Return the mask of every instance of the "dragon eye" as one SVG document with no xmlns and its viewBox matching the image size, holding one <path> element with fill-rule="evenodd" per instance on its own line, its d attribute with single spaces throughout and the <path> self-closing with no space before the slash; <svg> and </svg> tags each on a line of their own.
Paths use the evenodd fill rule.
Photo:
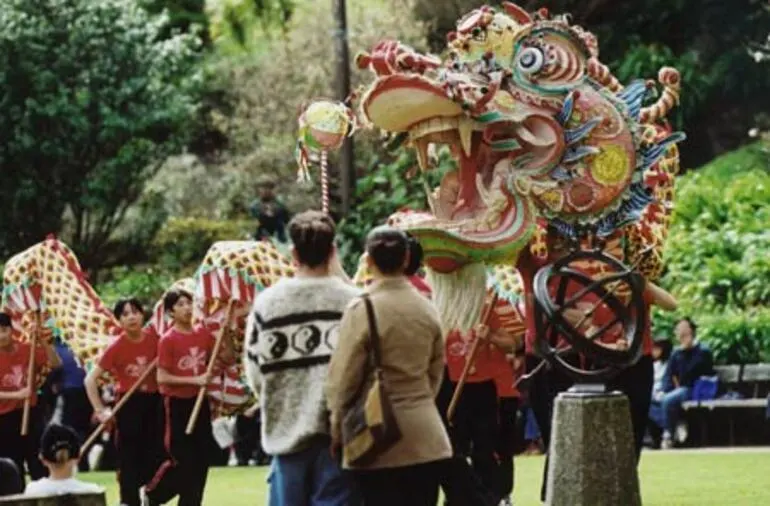
<svg viewBox="0 0 770 506">
<path fill-rule="evenodd" d="M 475 27 L 472 31 L 471 35 L 474 40 L 478 41 L 482 41 L 486 40 L 486 31 L 481 29 L 480 27 Z"/>
<path fill-rule="evenodd" d="M 520 71 L 527 74 L 532 74 L 541 70 L 544 64 L 545 59 L 541 50 L 533 47 L 529 47 L 524 49 L 518 56 L 517 65 Z"/>
</svg>

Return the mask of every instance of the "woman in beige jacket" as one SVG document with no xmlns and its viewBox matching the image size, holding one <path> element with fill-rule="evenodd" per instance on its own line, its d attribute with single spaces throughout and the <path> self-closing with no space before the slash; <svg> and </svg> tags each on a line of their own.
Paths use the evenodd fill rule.
<svg viewBox="0 0 770 506">
<path fill-rule="evenodd" d="M 372 302 L 381 342 L 383 378 L 402 436 L 397 443 L 364 467 L 351 466 L 343 454 L 343 466 L 353 471 L 362 493 L 365 506 L 393 505 L 404 506 L 434 506 L 438 500 L 439 480 L 444 461 L 452 456 L 451 445 L 434 401 L 441 382 L 444 364 L 442 333 L 437 313 L 430 302 L 416 290 L 403 274 L 409 260 L 407 237 L 402 231 L 388 227 L 379 227 L 369 234 L 366 245 L 367 262 L 375 281 L 366 289 Z M 338 447 L 341 420 L 358 395 L 365 395 L 367 389 L 361 389 L 362 383 L 370 384 L 372 372 L 369 362 L 369 335 L 366 308 L 362 299 L 357 298 L 347 308 L 342 319 L 337 350 L 332 357 L 326 389 L 328 406 L 331 412 L 332 432 Z"/>
</svg>

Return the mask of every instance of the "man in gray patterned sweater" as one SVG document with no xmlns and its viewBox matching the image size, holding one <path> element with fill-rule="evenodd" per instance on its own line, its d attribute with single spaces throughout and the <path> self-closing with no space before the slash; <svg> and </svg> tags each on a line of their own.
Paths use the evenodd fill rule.
<svg viewBox="0 0 770 506">
<path fill-rule="evenodd" d="M 344 309 L 360 292 L 341 278 L 333 274 L 331 265 L 337 261 L 334 244 L 335 224 L 326 214 L 315 211 L 298 214 L 289 224 L 289 233 L 293 246 L 292 253 L 298 266 L 296 277 L 283 279 L 258 295 L 249 317 L 244 354 L 245 367 L 249 382 L 260 400 L 262 417 L 262 443 L 266 452 L 274 456 L 270 482 L 269 506 L 349 506 L 359 504 L 352 486 L 330 451 L 329 415 L 324 396 L 328 365 L 337 345 L 339 325 Z"/>
</svg>

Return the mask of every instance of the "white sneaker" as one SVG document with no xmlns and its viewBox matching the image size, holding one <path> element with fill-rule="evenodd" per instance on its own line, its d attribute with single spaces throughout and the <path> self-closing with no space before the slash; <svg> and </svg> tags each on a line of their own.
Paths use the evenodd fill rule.
<svg viewBox="0 0 770 506">
<path fill-rule="evenodd" d="M 665 431 L 662 436 L 661 441 L 661 449 L 666 450 L 673 448 L 673 444 L 671 436 L 669 432 Z"/>
<path fill-rule="evenodd" d="M 151 503 L 146 491 L 146 487 L 142 486 L 139 490 L 140 498 L 140 506 L 151 506 Z"/>
<path fill-rule="evenodd" d="M 688 436 L 688 428 L 686 422 L 678 422 L 675 432 L 676 438 L 677 443 L 683 443 L 687 440 Z"/>
<path fill-rule="evenodd" d="M 499 504 L 499 506 L 513 506 L 512 500 L 509 498 L 503 498 Z"/>
<path fill-rule="evenodd" d="M 98 471 L 100 466 L 102 456 L 105 448 L 101 445 L 94 445 L 91 449 L 86 457 L 91 471 Z"/>
</svg>

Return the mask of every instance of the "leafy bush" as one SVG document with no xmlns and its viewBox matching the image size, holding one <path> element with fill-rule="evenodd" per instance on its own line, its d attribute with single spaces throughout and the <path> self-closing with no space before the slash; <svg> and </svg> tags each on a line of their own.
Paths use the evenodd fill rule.
<svg viewBox="0 0 770 506">
<path fill-rule="evenodd" d="M 711 345 L 719 361 L 747 361 L 770 360 L 770 245 L 770 178 L 767 156 L 760 144 L 754 144 L 718 158 L 699 170 L 683 176 L 677 184 L 677 197 L 673 223 L 667 246 L 667 271 L 661 282 L 679 298 L 682 314 L 692 314 L 701 327 L 701 337 Z M 670 330 L 674 317 L 658 315 L 656 330 Z"/>
<path fill-rule="evenodd" d="M 195 273 L 189 269 L 178 271 L 168 270 L 155 266 L 142 265 L 129 267 L 117 267 L 106 272 L 103 281 L 95 285 L 95 289 L 103 301 L 110 307 L 120 298 L 134 296 L 140 299 L 149 311 L 167 289 L 177 280 Z"/>
<path fill-rule="evenodd" d="M 199 218 L 170 218 L 153 241 L 153 256 L 160 265 L 180 270 L 186 267 L 195 267 L 202 261 L 209 248 L 214 242 L 228 240 L 248 240 L 256 227 L 256 221 L 217 221 Z"/>
</svg>

